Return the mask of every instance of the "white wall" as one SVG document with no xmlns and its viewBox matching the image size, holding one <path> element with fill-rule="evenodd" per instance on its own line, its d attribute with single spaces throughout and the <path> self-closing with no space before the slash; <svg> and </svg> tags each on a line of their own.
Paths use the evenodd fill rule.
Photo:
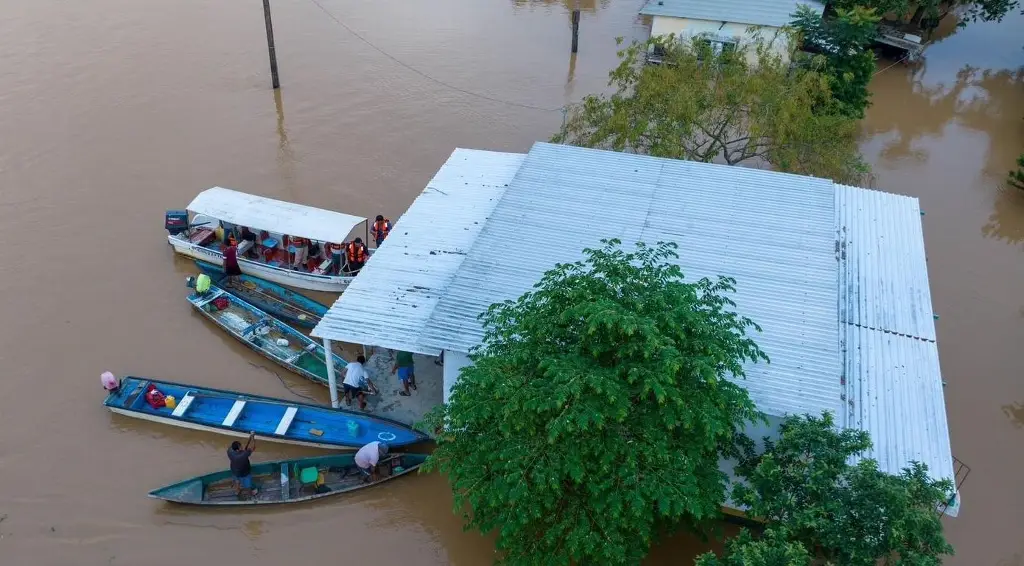
<svg viewBox="0 0 1024 566">
<path fill-rule="evenodd" d="M 789 39 L 783 34 L 775 35 L 780 32 L 780 28 L 761 26 L 753 28 L 747 24 L 692 19 L 655 16 L 653 20 L 651 36 L 674 34 L 685 40 L 693 36 L 703 34 L 725 38 L 737 38 L 741 46 L 748 44 L 758 37 L 767 42 L 772 42 L 773 49 L 782 58 L 783 62 L 789 62 Z M 748 60 L 752 63 L 756 62 L 756 53 L 752 47 L 747 54 Z"/>
<path fill-rule="evenodd" d="M 443 401 L 447 404 L 449 397 L 451 388 L 458 379 L 461 369 L 471 363 L 467 354 L 448 350 L 445 350 L 443 364 Z"/>
</svg>

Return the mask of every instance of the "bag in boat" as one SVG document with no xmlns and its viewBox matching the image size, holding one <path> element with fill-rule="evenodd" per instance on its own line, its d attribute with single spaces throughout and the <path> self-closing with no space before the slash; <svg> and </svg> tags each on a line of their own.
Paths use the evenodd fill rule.
<svg viewBox="0 0 1024 566">
<path fill-rule="evenodd" d="M 155 385 L 151 383 L 148 386 L 145 395 L 146 402 L 155 410 L 166 406 L 165 395 L 157 389 Z"/>
<path fill-rule="evenodd" d="M 214 307 L 218 310 L 223 310 L 229 307 L 229 300 L 225 297 L 218 297 L 212 301 Z"/>
</svg>

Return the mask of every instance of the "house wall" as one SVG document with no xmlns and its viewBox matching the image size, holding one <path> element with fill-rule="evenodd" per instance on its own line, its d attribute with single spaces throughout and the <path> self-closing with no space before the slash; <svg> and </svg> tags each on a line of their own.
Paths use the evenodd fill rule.
<svg viewBox="0 0 1024 566">
<path fill-rule="evenodd" d="M 776 37 L 782 28 L 763 26 L 751 26 L 747 24 L 660 16 L 654 16 L 652 25 L 651 36 L 674 34 L 681 39 L 687 39 L 693 36 L 704 34 L 714 37 L 729 38 L 737 38 L 741 46 L 746 45 L 754 41 L 758 36 L 766 42 L 771 42 L 774 50 L 785 62 L 789 62 L 789 39 L 781 34 Z M 757 59 L 756 52 L 751 48 L 747 54 L 748 61 L 755 63 Z"/>
</svg>

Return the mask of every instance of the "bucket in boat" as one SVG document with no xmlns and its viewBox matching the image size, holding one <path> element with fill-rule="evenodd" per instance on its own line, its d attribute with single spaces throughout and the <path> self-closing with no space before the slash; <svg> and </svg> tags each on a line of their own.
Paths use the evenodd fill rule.
<svg viewBox="0 0 1024 566">
<path fill-rule="evenodd" d="M 349 420 L 347 423 L 347 431 L 350 436 L 354 437 L 358 436 L 359 432 L 359 425 L 356 421 Z"/>
</svg>

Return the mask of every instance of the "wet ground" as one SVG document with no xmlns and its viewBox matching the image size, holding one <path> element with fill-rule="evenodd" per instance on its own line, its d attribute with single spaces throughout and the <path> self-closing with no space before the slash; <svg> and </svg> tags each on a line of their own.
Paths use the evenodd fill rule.
<svg viewBox="0 0 1024 566">
<path fill-rule="evenodd" d="M 215 184 L 366 216 L 381 213 L 396 219 L 456 146 L 521 152 L 558 129 L 561 105 L 604 87 L 615 52 L 614 36 L 643 37 L 638 1 L 584 2 L 579 57 L 570 57 L 569 15 L 563 2 L 445 0 L 401 6 L 333 0 L 274 0 L 282 90 L 271 91 L 260 4 L 238 0 L 182 0 L 175 2 L 12 0 L 0 23 L 0 319 L 6 322 L 0 333 L 0 554 L 5 564 L 267 564 L 347 560 L 370 564 L 485 564 L 493 554 L 493 540 L 462 531 L 443 477 L 413 476 L 347 500 L 267 511 L 209 512 L 165 506 L 142 495 L 155 486 L 225 466 L 223 439 L 115 417 L 101 409 L 98 374 L 105 369 L 285 397 L 301 394 L 327 402 L 326 390 L 271 366 L 191 311 L 182 279 L 194 269 L 165 245 L 161 213 L 185 205 L 199 190 Z M 1001 24 L 974 25 L 929 48 L 923 69 L 885 68 L 874 81 L 875 103 L 865 122 L 864 152 L 876 167 L 877 187 L 922 198 L 954 453 L 971 466 L 961 517 L 946 523 L 959 554 L 950 565 L 1024 565 L 1024 394 L 1018 353 L 1024 340 L 1024 195 L 1001 188 L 1003 175 L 1024 147 L 1023 18 L 1014 15 Z M 655 549 L 648 564 L 683 564 L 704 545 L 679 536 Z M 260 444 L 257 456 L 269 459 L 307 453 Z"/>
</svg>

